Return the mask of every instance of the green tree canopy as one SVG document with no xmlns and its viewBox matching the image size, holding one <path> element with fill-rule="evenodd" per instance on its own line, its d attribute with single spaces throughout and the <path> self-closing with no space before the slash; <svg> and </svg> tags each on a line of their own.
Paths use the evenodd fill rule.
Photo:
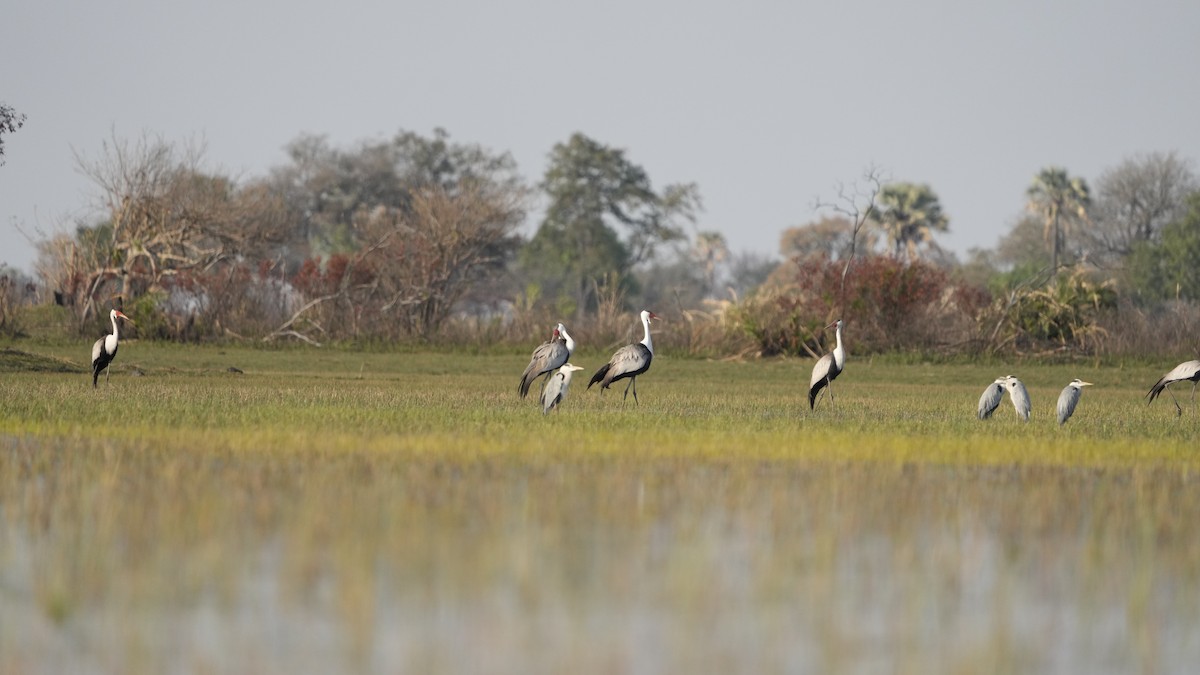
<svg viewBox="0 0 1200 675">
<path fill-rule="evenodd" d="M 937 196 L 927 184 L 893 183 L 884 186 L 880 192 L 877 209 L 871 213 L 871 220 L 877 223 L 888 242 L 889 247 L 895 257 L 905 256 L 910 261 L 920 258 L 920 247 L 932 244 L 933 232 L 944 232 L 948 230 L 948 219 L 943 212 Z"/>
<path fill-rule="evenodd" d="M 1200 192 L 1193 192 L 1187 200 L 1187 212 L 1180 218 L 1162 228 L 1160 242 L 1144 240 L 1135 244 L 1129 258 L 1128 267 L 1131 285 L 1136 294 L 1147 300 L 1158 301 L 1170 299 L 1200 300 Z"/>
<path fill-rule="evenodd" d="M 541 186 L 550 201 L 540 228 L 521 254 L 521 264 L 531 281 L 539 286 L 543 295 L 573 305 L 562 310 L 580 312 L 596 304 L 595 290 L 613 282 L 631 288 L 633 267 L 652 258 L 658 245 L 683 238 L 681 219 L 693 221 L 701 206 L 695 185 L 671 185 L 656 193 L 644 169 L 628 160 L 623 150 L 608 147 L 578 132 L 565 143 L 556 144 L 550 154 L 550 162 Z"/>
</svg>

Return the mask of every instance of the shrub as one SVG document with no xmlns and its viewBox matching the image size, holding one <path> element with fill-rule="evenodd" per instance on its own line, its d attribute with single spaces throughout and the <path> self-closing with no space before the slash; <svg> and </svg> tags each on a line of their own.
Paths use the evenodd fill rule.
<svg viewBox="0 0 1200 675">
<path fill-rule="evenodd" d="M 772 282 L 738 306 L 735 314 L 739 327 L 755 340 L 763 354 L 798 354 L 815 352 L 822 328 L 841 314 L 847 326 L 844 338 L 859 352 L 882 352 L 899 350 L 942 351 L 970 343 L 978 337 L 979 315 L 991 300 L 986 290 L 952 281 L 944 270 L 922 261 L 904 262 L 888 256 L 873 256 L 854 260 L 847 271 L 843 298 L 842 282 L 844 263 L 819 256 L 786 264 Z"/>
</svg>

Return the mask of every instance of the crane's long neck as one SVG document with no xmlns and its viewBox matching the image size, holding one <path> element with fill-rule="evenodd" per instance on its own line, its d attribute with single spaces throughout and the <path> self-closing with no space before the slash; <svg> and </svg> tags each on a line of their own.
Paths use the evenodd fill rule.
<svg viewBox="0 0 1200 675">
<path fill-rule="evenodd" d="M 119 338 L 119 331 L 117 318 L 115 314 L 110 314 L 110 318 L 113 328 L 112 336 L 115 343 Z"/>
<path fill-rule="evenodd" d="M 653 354 L 654 349 L 651 336 L 650 325 L 650 317 L 642 315 L 642 320 L 644 328 L 644 337 L 641 343 Z"/>
<path fill-rule="evenodd" d="M 576 344 L 574 339 L 564 330 L 559 332 L 560 333 L 565 342 L 565 345 L 569 354 L 573 354 Z"/>
<path fill-rule="evenodd" d="M 845 360 L 845 353 L 842 342 L 842 330 L 840 322 L 836 329 L 835 335 L 836 339 L 836 345 L 833 353 L 835 362 L 839 369 L 839 370 L 843 367 Z"/>
</svg>

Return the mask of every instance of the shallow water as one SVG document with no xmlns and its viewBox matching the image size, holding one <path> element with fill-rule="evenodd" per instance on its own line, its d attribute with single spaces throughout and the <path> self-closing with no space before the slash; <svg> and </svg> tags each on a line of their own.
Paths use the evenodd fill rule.
<svg viewBox="0 0 1200 675">
<path fill-rule="evenodd" d="M 624 672 L 1042 672 L 1075 673 L 1190 672 L 1200 660 L 1200 491 L 1194 478 L 1165 470 L 908 466 L 564 455 L 554 462 L 499 455 L 451 463 L 430 456 L 308 457 L 262 455 L 179 458 L 169 453 L 134 451 L 87 452 L 10 439 L 0 462 L 0 672 L 29 673 Z"/>
</svg>

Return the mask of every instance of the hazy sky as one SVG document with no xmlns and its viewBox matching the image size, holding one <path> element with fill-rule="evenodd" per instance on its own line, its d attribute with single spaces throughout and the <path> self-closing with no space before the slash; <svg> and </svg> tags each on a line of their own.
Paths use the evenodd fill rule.
<svg viewBox="0 0 1200 675">
<path fill-rule="evenodd" d="M 72 148 L 95 158 L 111 135 L 133 140 L 148 132 L 172 141 L 205 140 L 207 168 L 248 178 L 286 162 L 282 147 L 302 133 L 326 134 L 339 147 L 408 130 L 427 135 L 440 125 L 457 141 L 511 153 L 528 179 L 540 179 L 551 147 L 577 131 L 625 152 L 646 170 L 656 186 L 695 181 L 706 204 L 700 227 L 723 231 L 734 249 L 776 253 L 781 229 L 813 220 L 813 198 L 833 199 L 838 182 L 852 182 L 873 164 L 893 179 L 931 184 L 950 219 L 951 232 L 938 240 L 955 251 L 992 245 L 1022 211 L 1026 186 L 1041 168 L 1054 163 L 1090 181 L 1134 153 L 1173 150 L 1194 163 L 1200 156 L 1199 2 L 1194 0 L 962 2 L 958 0 L 842 0 L 716 3 L 709 0 L 408 2 L 211 0 L 184 4 L 158 0 L 93 2 L 16 2 L 0 16 L 0 99 L 28 116 L 24 129 L 4 136 L 6 163 L 0 170 L 0 261 L 32 270 L 33 248 L 19 230 L 52 232 L 92 213 L 95 191 L 76 171 Z"/>
</svg>

